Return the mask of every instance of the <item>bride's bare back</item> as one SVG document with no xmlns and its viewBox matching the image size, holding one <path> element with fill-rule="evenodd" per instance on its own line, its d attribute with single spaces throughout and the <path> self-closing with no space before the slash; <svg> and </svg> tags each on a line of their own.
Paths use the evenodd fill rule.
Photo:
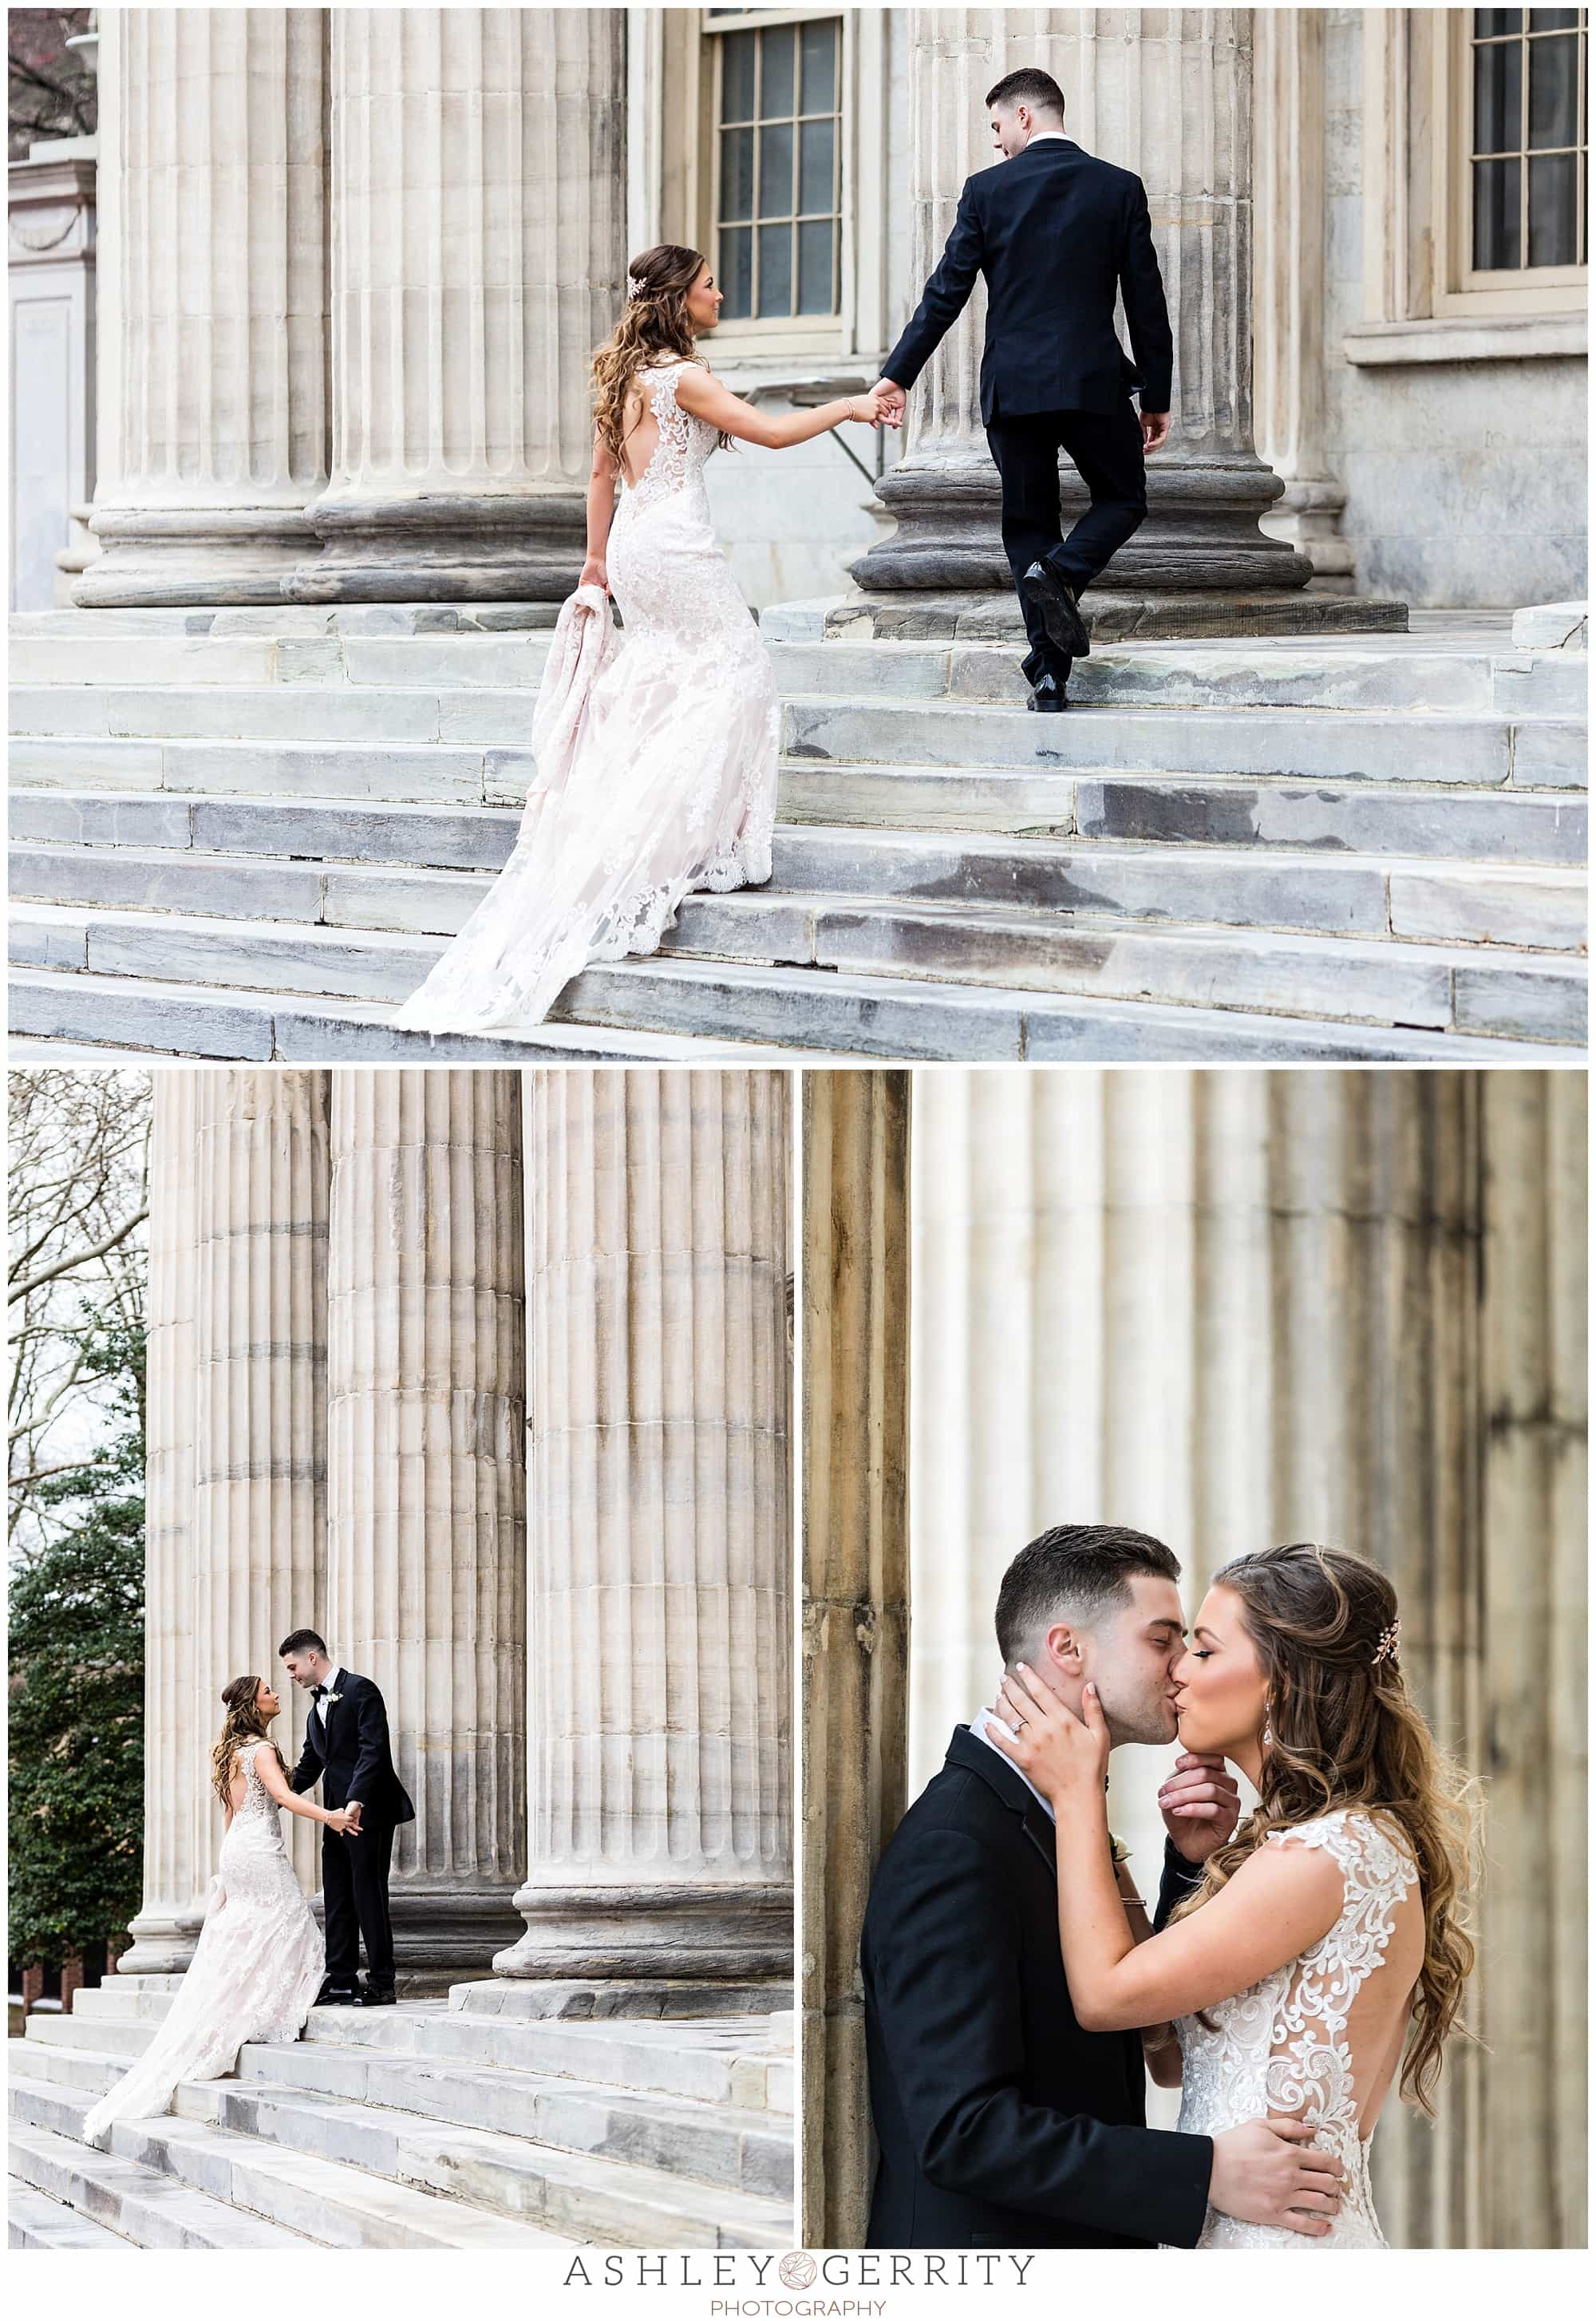
<svg viewBox="0 0 1596 2321">
<path fill-rule="evenodd" d="M 646 387 L 629 393 L 625 412 L 622 463 L 628 484 L 635 488 L 648 467 L 659 441 L 659 425 L 652 408 L 650 392 Z"/>
</svg>

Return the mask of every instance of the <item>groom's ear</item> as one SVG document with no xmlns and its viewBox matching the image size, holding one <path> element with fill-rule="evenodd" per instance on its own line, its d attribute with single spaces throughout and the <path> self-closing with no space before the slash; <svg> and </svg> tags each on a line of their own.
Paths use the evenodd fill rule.
<svg viewBox="0 0 1596 2321">
<path fill-rule="evenodd" d="M 1045 1640 L 1048 1659 L 1066 1674 L 1073 1675 L 1079 1673 L 1083 1664 L 1078 1636 L 1067 1623 L 1059 1622 L 1052 1625 L 1047 1631 Z"/>
</svg>

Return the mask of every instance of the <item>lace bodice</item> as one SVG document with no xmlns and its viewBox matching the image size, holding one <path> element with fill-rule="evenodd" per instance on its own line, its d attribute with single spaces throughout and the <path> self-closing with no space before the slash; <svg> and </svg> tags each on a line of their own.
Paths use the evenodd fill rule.
<svg viewBox="0 0 1596 2321">
<path fill-rule="evenodd" d="M 261 1825 L 262 1834 L 281 1839 L 280 1808 L 267 1790 L 257 1763 L 261 1750 L 270 1744 L 261 1742 L 249 1744 L 238 1752 L 236 1761 L 245 1773 L 243 1795 L 233 1807 L 228 1832 L 230 1836 L 246 1822 Z"/>
<path fill-rule="evenodd" d="M 680 407 L 676 396 L 676 381 L 687 363 L 676 360 L 641 369 L 635 376 L 647 390 L 649 406 L 658 428 L 657 443 L 642 474 L 633 485 L 621 469 L 622 503 L 639 512 L 659 500 L 687 488 L 703 489 L 703 466 L 719 443 L 719 431 Z"/>
<path fill-rule="evenodd" d="M 1349 2179 L 1343 2209 L 1328 2239 L 1313 2240 L 1281 2229 L 1245 2225 L 1211 2210 L 1202 2245 L 1383 2246 L 1368 2177 L 1368 2140 L 1362 2134 L 1355 2052 L 1348 2027 L 1359 1993 L 1384 1960 L 1398 1911 L 1419 1873 L 1408 1849 L 1372 1814 L 1343 1808 L 1291 1829 L 1272 1831 L 1265 1843 L 1314 1846 L 1330 1855 L 1342 1873 L 1344 1904 L 1334 1926 L 1300 1958 L 1203 2014 L 1182 2017 L 1175 2026 L 1183 2052 L 1181 2129 L 1210 2135 L 1268 2114 L 1299 2117 L 1319 2125 L 1317 2143 L 1343 2159 Z"/>
</svg>

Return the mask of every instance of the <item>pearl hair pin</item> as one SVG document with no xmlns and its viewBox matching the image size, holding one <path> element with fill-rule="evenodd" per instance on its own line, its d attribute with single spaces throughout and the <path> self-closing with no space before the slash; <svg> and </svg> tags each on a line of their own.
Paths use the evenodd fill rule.
<svg viewBox="0 0 1596 2321">
<path fill-rule="evenodd" d="M 1393 1661 L 1397 1659 L 1401 1640 L 1401 1622 L 1400 1617 L 1382 1632 L 1370 1665 L 1377 1667 L 1388 1658 Z"/>
</svg>

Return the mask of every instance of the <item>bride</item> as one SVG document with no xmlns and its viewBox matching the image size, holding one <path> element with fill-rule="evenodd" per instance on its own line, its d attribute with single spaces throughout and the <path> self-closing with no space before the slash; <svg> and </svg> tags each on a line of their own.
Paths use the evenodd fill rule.
<svg viewBox="0 0 1596 2321">
<path fill-rule="evenodd" d="M 545 670 L 531 735 L 537 767 L 514 850 L 499 878 L 395 1020 L 401 1027 L 435 1031 L 514 1031 L 540 1024 L 567 983 L 588 963 L 656 951 L 685 893 L 762 885 L 770 876 L 781 716 L 772 662 L 712 530 L 703 477 L 707 457 L 733 438 L 774 450 L 798 445 L 849 421 L 897 423 L 880 388 L 780 418 L 761 413 L 718 384 L 694 344 L 716 326 L 722 295 L 699 251 L 661 244 L 632 261 L 621 322 L 593 360 L 596 428 L 587 504 L 587 552 L 576 593 L 561 612 Z M 624 645 L 617 651 L 610 630 L 609 591 L 624 619 Z"/>
<path fill-rule="evenodd" d="M 280 1710 L 279 1698 L 263 1679 L 246 1675 L 229 1683 L 222 1696 L 227 1716 L 213 1757 L 213 1785 L 227 1819 L 216 1873 L 196 1950 L 169 2010 L 142 2056 L 85 2116 L 83 2140 L 101 2144 L 117 2119 L 154 2117 L 167 2110 L 178 2082 L 230 2074 L 245 2042 L 295 2039 L 302 2029 L 324 1979 L 324 1942 L 287 1858 L 279 1825 L 279 1807 L 358 1838 L 348 1811 L 325 1809 L 293 1793 L 268 1726 Z"/>
<path fill-rule="evenodd" d="M 1106 1816 L 1107 1727 L 1093 1687 L 1086 1686 L 1079 1719 L 1028 1669 L 1008 1677 L 987 1734 L 1048 1800 L 1056 1816 L 1060 1934 L 1071 1997 L 1083 2026 L 1100 2031 L 1141 2027 L 1154 2080 L 1182 2089 L 1180 2129 L 1211 2135 L 1266 2112 L 1310 2122 L 1347 2171 L 1343 2206 L 1328 2232 L 1310 2239 L 1279 2227 L 1246 2225 L 1210 2208 L 1199 2246 L 1384 2247 L 1367 2171 L 1370 2141 L 1391 2085 L 1429 2112 L 1445 2043 L 1455 2025 L 1475 1952 L 1461 1921 L 1470 1847 L 1467 1785 L 1437 1748 L 1403 1681 L 1395 1593 L 1377 1569 L 1345 1551 L 1292 1544 L 1238 1559 L 1217 1574 L 1174 1676 L 1180 1737 L 1188 1751 L 1223 1752 L 1258 1790 L 1257 1810 L 1211 1852 L 1164 1932 L 1148 1935 L 1116 1887 Z"/>
</svg>

